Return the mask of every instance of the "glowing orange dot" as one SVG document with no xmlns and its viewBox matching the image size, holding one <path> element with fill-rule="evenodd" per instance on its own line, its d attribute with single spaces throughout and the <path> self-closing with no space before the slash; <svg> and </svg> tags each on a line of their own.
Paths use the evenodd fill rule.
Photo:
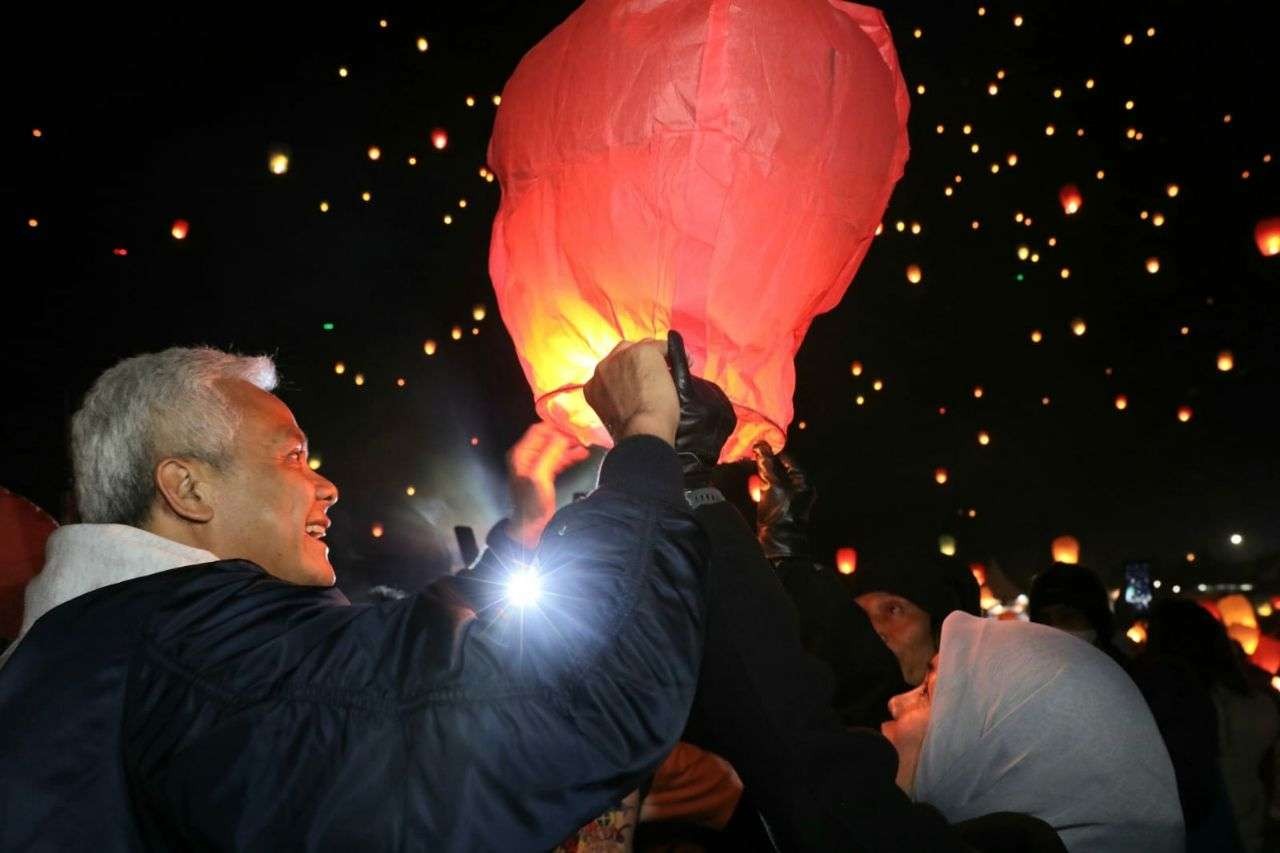
<svg viewBox="0 0 1280 853">
<path fill-rule="evenodd" d="M 401 387 L 401 388 L 405 387 L 406 383 L 405 379 L 401 377 L 396 379 L 396 383 L 397 387 Z"/>
<path fill-rule="evenodd" d="M 1086 322 L 1081 318 L 1074 318 L 1071 324 L 1071 330 L 1074 335 L 1079 336 L 1083 336 L 1087 330 Z"/>
<path fill-rule="evenodd" d="M 384 534 L 384 528 L 381 522 L 375 522 L 371 528 L 371 534 L 373 538 L 381 538 Z"/>
<path fill-rule="evenodd" d="M 919 265 L 915 264 L 910 264 L 906 270 L 906 277 L 910 284 L 917 284 L 921 282 L 922 278 L 922 271 Z"/>
<path fill-rule="evenodd" d="M 336 375 L 341 375 L 345 373 L 346 367 L 343 362 L 340 361 L 335 363 L 334 367 L 334 371 Z"/>
<path fill-rule="evenodd" d="M 29 218 L 27 223 L 30 228 L 37 228 L 39 225 L 39 221 L 34 218 Z"/>
<path fill-rule="evenodd" d="M 1220 372 L 1230 372 L 1234 367 L 1234 358 L 1232 352 L 1228 350 L 1222 350 L 1217 357 L 1217 367 Z"/>
<path fill-rule="evenodd" d="M 40 138 L 44 135 L 42 129 L 38 128 L 34 128 L 32 131 L 32 136 L 35 138 Z"/>
<path fill-rule="evenodd" d="M 1193 413 L 1192 407 L 1187 406 L 1180 406 L 1177 411 L 1177 419 L 1181 422 L 1185 423 L 1191 420 Z"/>
<path fill-rule="evenodd" d="M 851 365 L 851 374 L 856 377 L 861 375 L 863 371 L 863 365 L 860 361 L 854 360 Z"/>
<path fill-rule="evenodd" d="M 447 131 L 442 128 L 434 128 L 430 134 L 430 140 L 433 147 L 438 150 L 443 150 L 448 144 L 448 136 Z"/>
<path fill-rule="evenodd" d="M 473 306 L 472 313 L 473 319 L 477 322 L 483 321 L 487 315 L 487 310 L 485 305 L 477 303 L 477 304 Z"/>
<path fill-rule="evenodd" d="M 1180 191 L 1179 185 L 1175 183 L 1169 183 L 1166 188 L 1166 192 L 1169 198 L 1173 198 L 1177 197 Z"/>
<path fill-rule="evenodd" d="M 857 551 L 851 547 L 843 547 L 836 550 L 836 565 L 838 570 L 841 574 L 850 575 L 855 573 L 857 565 Z"/>
<path fill-rule="evenodd" d="M 984 430 L 978 432 L 977 437 L 978 443 L 983 446 L 986 446 L 990 444 L 990 434 Z"/>
<path fill-rule="evenodd" d="M 753 474 L 748 477 L 747 487 L 748 485 L 748 492 L 753 502 L 758 503 L 761 501 L 764 489 L 764 484 L 761 478 L 757 474 Z"/>
<path fill-rule="evenodd" d="M 973 390 L 973 395 L 975 399 L 981 399 L 984 395 L 984 390 L 982 386 L 976 386 Z"/>
<path fill-rule="evenodd" d="M 427 339 L 423 345 L 423 351 L 426 356 L 433 356 L 437 350 L 437 344 L 435 340 L 431 339 Z"/>
<path fill-rule="evenodd" d="M 1117 394 L 1114 400 L 1114 405 L 1116 409 L 1122 411 L 1127 409 L 1128 403 L 1127 396 L 1123 394 Z"/>
<path fill-rule="evenodd" d="M 478 446 L 479 442 L 479 438 L 477 436 L 473 436 L 470 440 L 470 446 L 474 447 Z"/>
<path fill-rule="evenodd" d="M 456 341 L 461 339 L 463 334 L 462 330 L 460 326 L 453 326 L 450 333 L 452 339 Z"/>
<path fill-rule="evenodd" d="M 175 240 L 184 240 L 187 236 L 189 232 L 189 223 L 184 219 L 176 219 L 171 226 L 171 234 Z"/>
<path fill-rule="evenodd" d="M 880 379 L 876 379 L 873 384 L 872 387 L 874 391 L 878 392 L 882 390 L 884 386 L 884 382 Z"/>
<path fill-rule="evenodd" d="M 375 146 L 370 146 L 367 152 L 368 158 L 372 161 L 376 161 L 380 159 L 381 155 L 381 151 L 379 147 Z"/>
<path fill-rule="evenodd" d="M 354 384 L 357 386 L 362 386 L 365 382 L 365 378 L 363 374 L 357 373 L 354 377 Z"/>
<path fill-rule="evenodd" d="M 940 468 L 935 469 L 934 476 L 935 482 L 940 485 L 948 483 L 949 474 L 946 468 L 938 467 Z"/>
<path fill-rule="evenodd" d="M 1145 269 L 1150 274 L 1155 274 L 1159 272 L 1160 266 L 1160 260 L 1156 257 L 1149 257 L 1145 263 Z"/>
</svg>

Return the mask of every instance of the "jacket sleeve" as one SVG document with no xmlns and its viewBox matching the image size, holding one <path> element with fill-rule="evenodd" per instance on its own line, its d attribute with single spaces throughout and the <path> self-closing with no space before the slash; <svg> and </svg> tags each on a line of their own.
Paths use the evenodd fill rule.
<svg viewBox="0 0 1280 853">
<path fill-rule="evenodd" d="M 704 538 L 681 496 L 679 464 L 671 448 L 656 438 L 636 437 L 622 442 L 604 461 L 597 491 L 554 516 L 533 560 L 543 588 L 538 605 L 521 608 L 499 601 L 478 615 L 441 583 L 416 596 L 375 606 L 336 606 L 325 591 L 305 591 L 260 577 L 237 597 L 255 604 L 240 619 L 226 617 L 227 601 L 193 601 L 156 633 L 132 683 L 125 745 L 132 788 L 156 838 L 186 846 L 246 849 L 548 849 L 638 785 L 676 744 L 692 701 L 702 649 Z"/>
</svg>

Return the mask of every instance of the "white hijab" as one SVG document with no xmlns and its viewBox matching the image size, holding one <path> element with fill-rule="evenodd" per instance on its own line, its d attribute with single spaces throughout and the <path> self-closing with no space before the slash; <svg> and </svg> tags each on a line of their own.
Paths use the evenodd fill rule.
<svg viewBox="0 0 1280 853">
<path fill-rule="evenodd" d="M 1183 822 L 1174 774 L 1167 750 L 1143 697 L 1123 670 L 1103 653 L 1065 632 L 1032 623 L 981 619 L 956 611 L 946 619 L 942 628 L 936 688 L 915 779 L 915 799 L 934 805 L 953 823 L 995 812 L 1018 812 L 1038 817 L 1053 827 L 1069 851 L 1143 851 L 1175 853 L 1184 849 Z"/>
</svg>

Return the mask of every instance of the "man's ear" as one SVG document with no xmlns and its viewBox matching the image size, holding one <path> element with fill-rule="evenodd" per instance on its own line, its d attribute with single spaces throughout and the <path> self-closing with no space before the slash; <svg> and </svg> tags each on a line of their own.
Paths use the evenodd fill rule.
<svg viewBox="0 0 1280 853">
<path fill-rule="evenodd" d="M 155 473 L 155 482 L 159 496 L 168 510 L 185 521 L 200 523 L 210 522 L 214 515 L 214 509 L 211 501 L 213 488 L 207 477 L 207 466 L 196 460 L 180 458 L 165 458 L 158 463 Z"/>
</svg>

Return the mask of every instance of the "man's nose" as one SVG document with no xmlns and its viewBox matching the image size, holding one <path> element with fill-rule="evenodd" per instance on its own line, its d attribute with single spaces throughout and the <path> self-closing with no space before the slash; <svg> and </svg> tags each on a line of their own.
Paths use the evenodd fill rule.
<svg viewBox="0 0 1280 853">
<path fill-rule="evenodd" d="M 321 475 L 315 474 L 318 480 L 316 490 L 317 499 L 327 503 L 330 507 L 337 502 L 339 498 L 339 489 L 334 483 Z"/>
</svg>

